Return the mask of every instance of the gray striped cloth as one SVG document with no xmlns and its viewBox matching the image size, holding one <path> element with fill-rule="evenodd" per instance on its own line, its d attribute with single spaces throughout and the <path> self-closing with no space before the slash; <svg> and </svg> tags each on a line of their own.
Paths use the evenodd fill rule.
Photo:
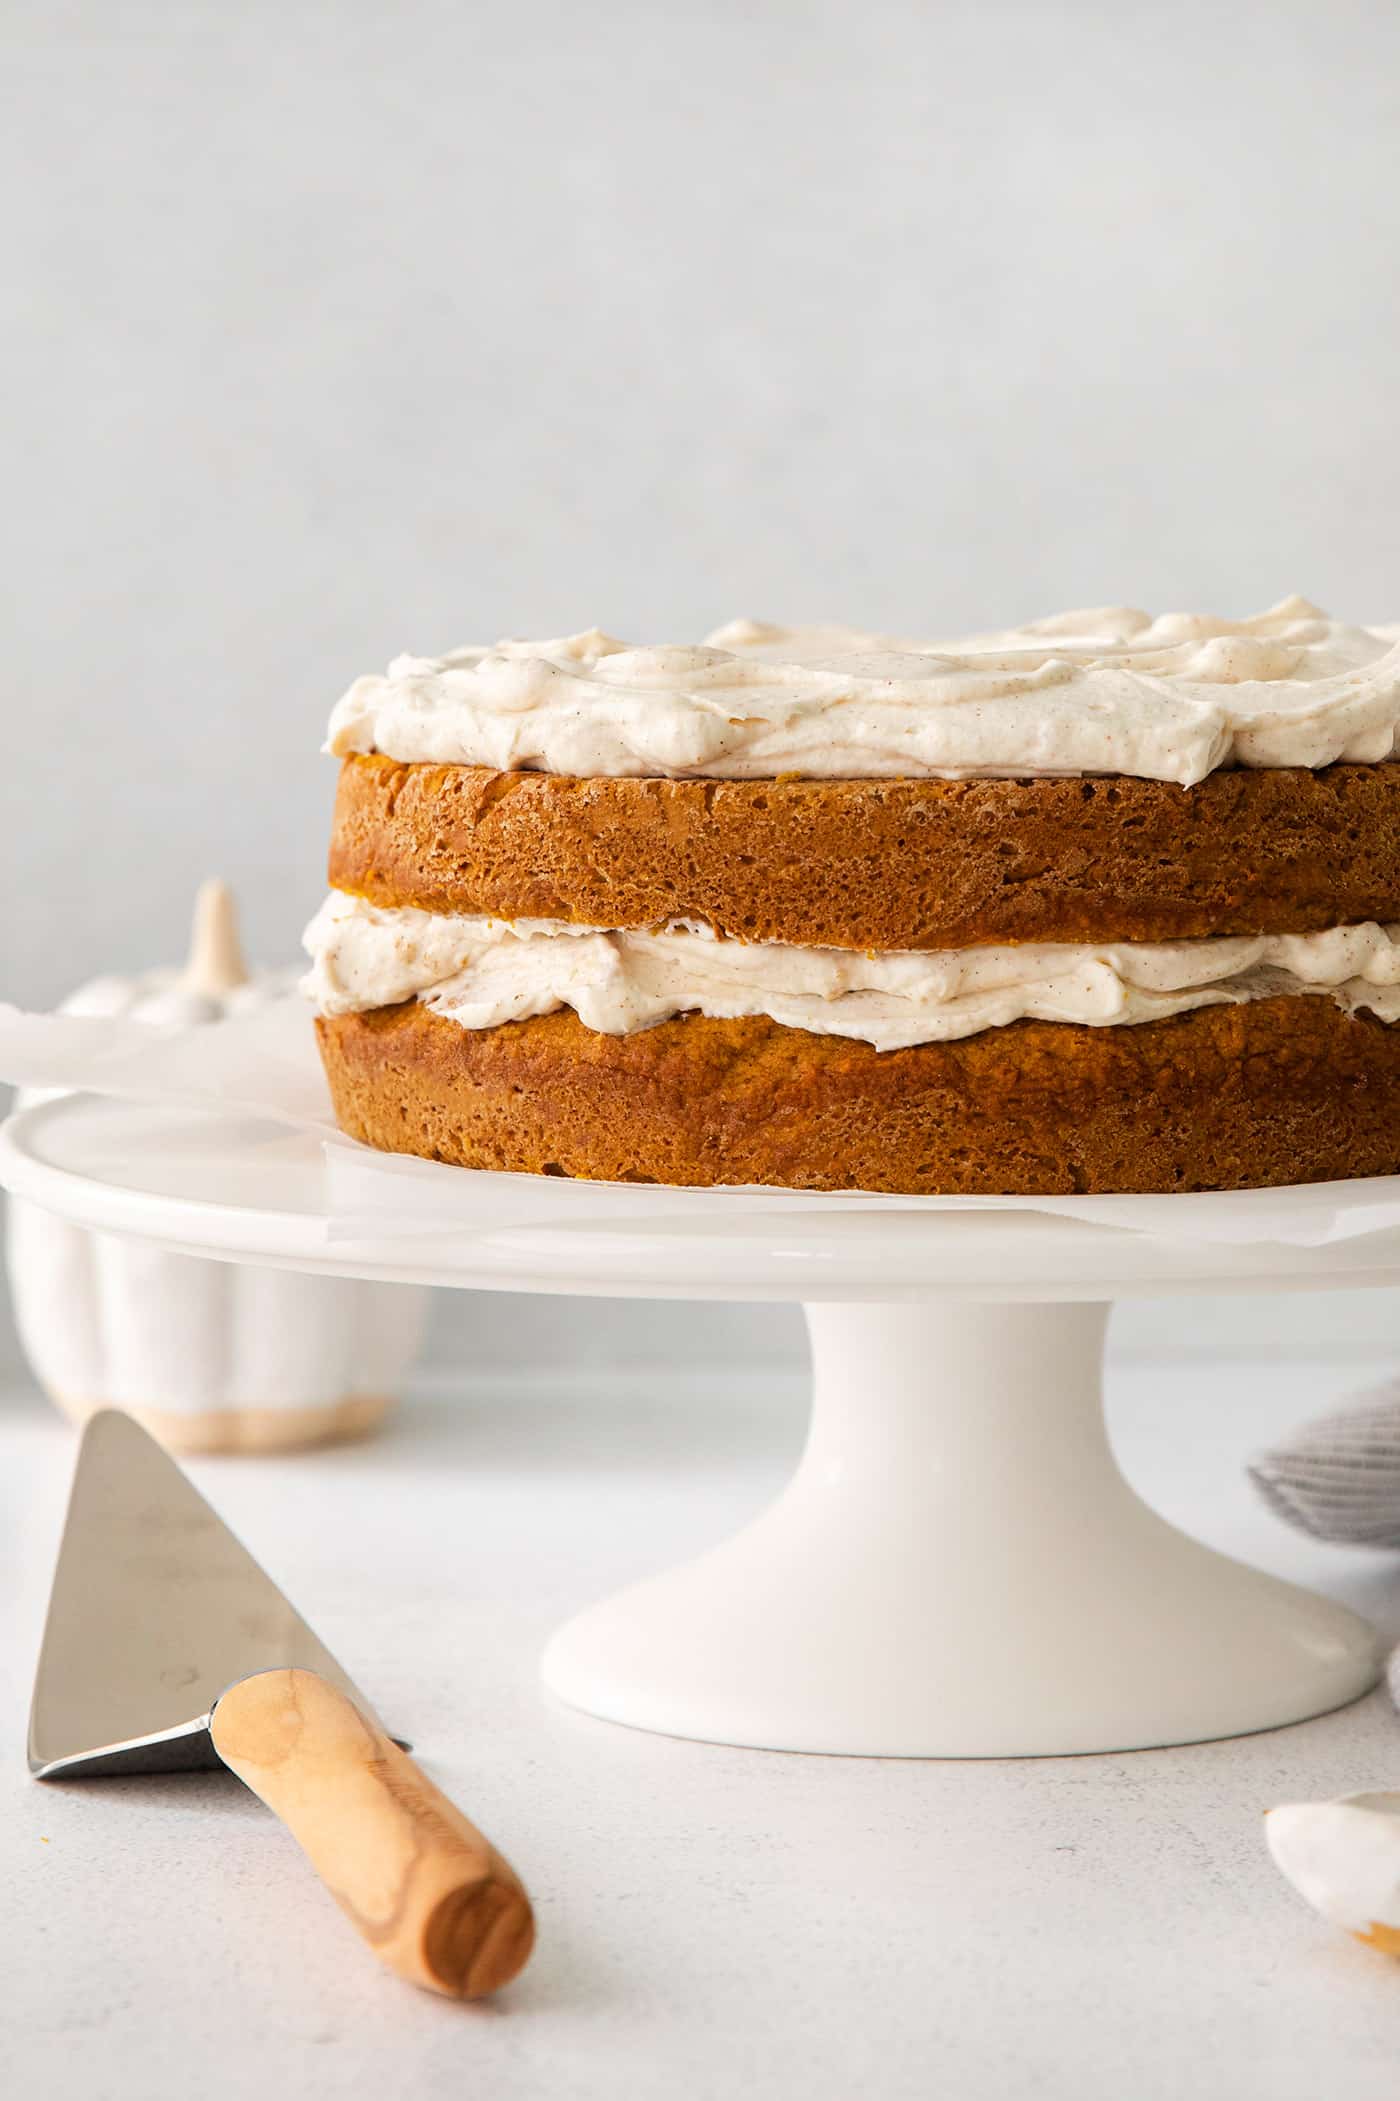
<svg viewBox="0 0 1400 2101">
<path fill-rule="evenodd" d="M 1334 1543 L 1400 1549 L 1400 1379 L 1364 1393 L 1344 1407 L 1314 1419 L 1278 1445 L 1254 1458 L 1246 1470 L 1268 1507 L 1286 1523 L 1316 1539 Z M 1391 1652 L 1386 1667 L 1386 1683 L 1394 1704 L 1400 1710 L 1400 1645 Z"/>
<path fill-rule="evenodd" d="M 1249 1477 L 1268 1506 L 1286 1523 L 1318 1540 L 1352 1545 L 1400 1549 L 1400 1380 L 1364 1393 L 1344 1407 L 1312 1420 L 1279 1444 L 1257 1456 L 1248 1466 Z"/>
</svg>

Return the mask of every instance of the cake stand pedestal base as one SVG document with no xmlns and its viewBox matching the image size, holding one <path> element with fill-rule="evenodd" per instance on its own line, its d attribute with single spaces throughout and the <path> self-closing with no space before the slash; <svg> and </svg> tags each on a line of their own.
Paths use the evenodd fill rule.
<svg viewBox="0 0 1400 2101">
<path fill-rule="evenodd" d="M 547 1685 L 570 1705 L 633 1727 L 737 1745 L 840 1754 L 971 1757 L 1102 1752 L 1225 1737 L 1299 1720 L 1342 1705 L 1374 1684 L 1379 1664 L 1372 1630 L 1348 1609 L 1243 1566 L 1196 1543 L 1153 1513 L 1123 1480 L 1109 1448 L 1102 1415 L 1101 1370 L 1106 1304 L 1002 1304 L 946 1299 L 924 1304 L 809 1304 L 815 1378 L 812 1424 L 798 1472 L 776 1503 L 730 1542 L 588 1609 L 554 1636 L 543 1662 Z"/>
</svg>

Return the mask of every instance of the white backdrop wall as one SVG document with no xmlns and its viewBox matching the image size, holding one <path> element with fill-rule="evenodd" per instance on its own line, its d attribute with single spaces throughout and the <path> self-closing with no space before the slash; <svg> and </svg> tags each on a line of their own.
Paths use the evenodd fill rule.
<svg viewBox="0 0 1400 2101">
<path fill-rule="evenodd" d="M 644 640 L 691 635 L 736 612 L 954 629 L 1105 599 L 1247 611 L 1297 588 L 1350 618 L 1399 617 L 1400 10 L 1379 4 L 929 4 L 929 0 L 613 0 L 476 5 L 432 0 L 6 0 L 0 78 L 0 186 L 7 236 L 0 469 L 6 498 L 0 992 L 39 1005 L 88 973 L 176 954 L 192 886 L 211 871 L 237 883 L 257 953 L 284 959 L 317 898 L 332 772 L 316 751 L 325 710 L 351 676 L 403 649 L 600 623 Z M 509 1304 L 479 1299 L 456 1308 L 439 1346 L 506 1363 L 521 1350 L 646 1357 L 684 1327 L 687 1352 L 791 1351 L 787 1318 L 567 1307 L 522 1324 Z M 1337 1301 L 1288 1318 L 1334 1334 L 1351 1316 Z"/>
</svg>

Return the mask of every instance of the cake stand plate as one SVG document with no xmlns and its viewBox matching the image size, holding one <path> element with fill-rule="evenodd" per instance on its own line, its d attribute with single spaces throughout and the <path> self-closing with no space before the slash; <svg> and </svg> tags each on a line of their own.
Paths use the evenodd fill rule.
<svg viewBox="0 0 1400 2101">
<path fill-rule="evenodd" d="M 1320 1248 L 1194 1241 L 1018 1210 L 853 1211 L 839 1203 L 781 1215 L 741 1195 L 718 1193 L 692 1217 L 638 1221 L 632 1189 L 624 1219 L 602 1186 L 586 1220 L 488 1232 L 328 1239 L 319 1141 L 248 1117 L 67 1096 L 23 1111 L 0 1130 L 0 1184 L 85 1226 L 147 1238 L 182 1252 L 404 1281 L 522 1291 L 805 1301 L 813 1348 L 815 1405 L 806 1450 L 788 1489 L 735 1539 L 582 1612 L 548 1644 L 543 1676 L 563 1700 L 612 1721 L 693 1738 L 777 1749 L 904 1756 L 1004 1756 L 1118 1750 L 1222 1737 L 1300 1720 L 1354 1699 L 1374 1684 L 1379 1663 L 1372 1631 L 1351 1611 L 1213 1553 L 1163 1521 L 1126 1485 L 1110 1453 L 1102 1416 L 1101 1361 L 1108 1302 L 1115 1294 L 1359 1287 L 1400 1282 L 1400 1231 L 1367 1233 Z"/>
</svg>

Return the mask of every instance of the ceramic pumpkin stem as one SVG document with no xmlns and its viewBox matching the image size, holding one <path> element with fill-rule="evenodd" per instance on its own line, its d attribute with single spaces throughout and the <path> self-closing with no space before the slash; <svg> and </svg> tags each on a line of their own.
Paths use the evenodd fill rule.
<svg viewBox="0 0 1400 2101">
<path fill-rule="evenodd" d="M 241 949 L 235 908 L 229 886 L 219 879 L 208 879 L 200 886 L 195 899 L 189 952 L 181 983 L 190 992 L 217 998 L 249 982 L 250 974 Z"/>
</svg>

